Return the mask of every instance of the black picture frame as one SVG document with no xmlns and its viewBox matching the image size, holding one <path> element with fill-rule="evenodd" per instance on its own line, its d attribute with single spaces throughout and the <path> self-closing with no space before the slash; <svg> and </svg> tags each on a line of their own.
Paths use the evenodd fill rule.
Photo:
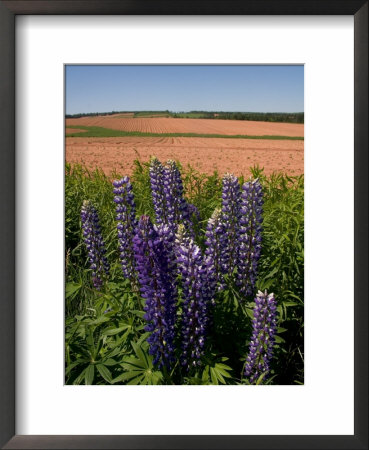
<svg viewBox="0 0 369 450">
<path fill-rule="evenodd" d="M 168 0 L 84 0 L 0 1 L 0 246 L 1 252 L 0 267 L 0 445 L 7 449 L 93 449 L 98 448 L 121 449 L 341 449 L 368 449 L 368 228 L 368 12 L 368 0 L 247 0 L 188 0 L 183 2 Z M 107 436 L 15 436 L 15 305 L 16 283 L 21 283 L 15 276 L 16 225 L 15 188 L 15 171 L 16 165 L 15 140 L 15 16 L 22 14 L 137 14 L 156 15 L 160 14 L 215 15 L 354 15 L 354 82 L 354 112 L 355 118 L 354 141 L 354 209 L 354 322 L 355 343 L 354 358 L 354 435 L 342 436 L 304 436 L 298 435 L 276 436 L 135 436 L 131 435 Z"/>
</svg>

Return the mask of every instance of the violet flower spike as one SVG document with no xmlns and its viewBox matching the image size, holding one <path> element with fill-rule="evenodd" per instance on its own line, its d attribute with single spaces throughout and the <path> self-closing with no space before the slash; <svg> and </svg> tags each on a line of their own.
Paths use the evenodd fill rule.
<svg viewBox="0 0 369 450">
<path fill-rule="evenodd" d="M 273 293 L 268 295 L 266 290 L 263 294 L 260 290 L 255 298 L 254 317 L 252 320 L 253 326 L 253 330 L 249 348 L 249 353 L 246 359 L 245 371 L 245 375 L 249 380 L 251 384 L 256 382 L 261 375 L 265 373 L 263 380 L 268 378 L 270 370 L 270 363 L 272 358 L 275 341 L 275 336 L 277 328 L 277 310 L 276 301 Z"/>
<path fill-rule="evenodd" d="M 164 184 L 163 175 L 164 177 L 164 168 L 160 161 L 156 158 L 152 158 L 150 164 L 149 172 L 150 178 L 153 205 L 155 214 L 156 224 L 159 225 L 162 223 L 167 223 L 166 201 L 165 197 Z"/>
<path fill-rule="evenodd" d="M 129 178 L 126 176 L 121 179 L 113 182 L 114 187 L 113 191 L 115 195 L 114 200 L 116 207 L 116 216 L 120 257 L 123 274 L 126 278 L 132 281 L 135 281 L 135 264 L 133 248 L 133 238 L 137 224 L 137 221 L 135 217 L 136 212 L 133 191 Z"/>
<path fill-rule="evenodd" d="M 238 256 L 238 241 L 240 213 L 241 193 L 239 182 L 237 177 L 231 174 L 226 174 L 223 178 L 222 203 L 222 220 L 224 224 L 225 233 L 224 234 L 224 242 L 222 258 L 222 270 L 224 274 L 232 275 L 237 264 Z"/>
<path fill-rule="evenodd" d="M 262 228 L 262 216 L 263 196 L 262 187 L 258 179 L 254 181 L 245 183 L 242 188 L 241 203 L 241 215 L 239 233 L 239 248 L 237 268 L 237 284 L 240 288 L 240 292 L 245 296 L 249 296 L 253 294 L 257 277 L 258 267 L 258 263 L 261 254 Z"/>
<path fill-rule="evenodd" d="M 136 268 L 138 275 L 141 294 L 146 301 L 145 308 L 145 319 L 148 323 L 144 330 L 151 332 L 147 340 L 150 346 L 148 351 L 153 357 L 153 363 L 160 368 L 166 367 L 170 369 L 175 360 L 174 353 L 174 345 L 176 310 L 176 290 L 171 278 L 168 275 L 170 268 L 168 262 L 169 256 L 164 245 L 164 235 L 167 231 L 167 229 L 162 228 L 159 234 L 148 216 L 142 216 L 139 221 L 133 241 L 136 264 Z"/>
<path fill-rule="evenodd" d="M 208 260 L 208 265 L 212 265 L 213 279 L 215 285 L 218 285 L 219 290 L 224 287 L 223 278 L 222 259 L 225 252 L 226 243 L 225 240 L 225 229 L 222 219 L 221 208 L 216 208 L 208 221 L 205 234 L 206 238 L 205 243 L 206 248 L 205 250 L 205 254 Z"/>
<path fill-rule="evenodd" d="M 98 290 L 100 290 L 103 283 L 103 277 L 109 275 L 110 266 L 105 255 L 106 253 L 105 245 L 102 237 L 98 214 L 96 209 L 89 200 L 84 200 L 81 210 L 82 231 L 85 245 L 88 253 L 88 257 L 92 274 L 92 279 L 94 287 Z"/>
<path fill-rule="evenodd" d="M 208 318 L 207 314 L 208 310 L 208 302 L 206 290 L 204 288 L 204 283 L 207 271 L 204 265 L 201 250 L 185 232 L 184 225 L 179 225 L 176 237 L 176 244 L 175 249 L 177 257 L 177 267 L 182 277 L 183 299 L 181 331 L 182 345 L 181 363 L 188 372 L 191 368 L 196 368 L 202 364 L 201 360 L 204 354 L 205 337 Z"/>
<path fill-rule="evenodd" d="M 175 229 L 181 223 L 185 224 L 188 229 L 189 222 L 189 209 L 186 201 L 183 195 L 184 190 L 180 172 L 174 160 L 168 160 L 164 169 L 164 187 L 167 209 L 168 215 L 167 217 L 168 225 L 173 227 Z"/>
<path fill-rule="evenodd" d="M 150 178 L 153 204 L 155 213 L 155 220 L 157 225 L 165 224 L 175 231 L 179 223 L 185 223 L 188 229 L 190 226 L 190 211 L 183 195 L 183 185 L 180 172 L 175 162 L 169 159 L 164 167 L 157 158 L 152 158 L 150 166 Z"/>
</svg>

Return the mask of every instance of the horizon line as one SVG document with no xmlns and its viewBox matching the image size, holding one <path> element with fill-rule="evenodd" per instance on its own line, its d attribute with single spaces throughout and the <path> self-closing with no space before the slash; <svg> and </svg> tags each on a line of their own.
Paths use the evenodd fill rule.
<svg viewBox="0 0 369 450">
<path fill-rule="evenodd" d="M 132 110 L 121 110 L 101 111 L 85 112 L 69 113 L 65 113 L 65 115 L 90 114 L 97 114 L 120 113 L 129 113 L 146 112 L 171 113 L 175 114 L 180 113 L 186 114 L 199 112 L 204 113 L 231 113 L 254 114 L 304 114 L 304 111 L 251 111 L 229 110 L 197 110 L 193 109 L 188 111 L 180 110 L 176 111 L 170 110 L 164 110 L 144 109 L 136 110 L 130 109 Z"/>
</svg>

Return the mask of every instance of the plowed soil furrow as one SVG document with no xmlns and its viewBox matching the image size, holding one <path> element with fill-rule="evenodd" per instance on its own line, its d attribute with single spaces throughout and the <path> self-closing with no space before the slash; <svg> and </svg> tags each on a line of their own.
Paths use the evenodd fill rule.
<svg viewBox="0 0 369 450">
<path fill-rule="evenodd" d="M 199 138 L 124 137 L 114 138 L 80 138 L 66 138 L 66 161 L 72 163 L 81 163 L 92 169 L 97 167 L 101 168 L 108 174 L 116 170 L 118 173 L 130 175 L 133 169 L 133 161 L 139 157 L 143 163 L 148 161 L 151 156 L 156 156 L 161 160 L 173 159 L 178 160 L 185 166 L 189 164 L 201 172 L 210 174 L 217 170 L 221 175 L 227 172 L 231 172 L 238 176 L 242 174 L 246 176 L 250 173 L 249 168 L 257 164 L 265 169 L 265 173 L 268 175 L 275 171 L 281 171 L 293 175 L 298 175 L 304 173 L 304 141 L 298 141 L 227 139 Z"/>
<path fill-rule="evenodd" d="M 167 118 L 162 117 L 152 118 L 141 118 L 110 116 L 98 116 L 96 117 L 87 117 L 66 119 L 66 126 L 71 125 L 76 126 L 80 125 L 89 126 L 96 126 L 118 130 L 129 131 L 136 131 L 152 133 L 187 133 L 210 134 L 239 135 L 251 135 L 258 136 L 267 135 L 290 136 L 304 136 L 304 124 L 279 123 L 231 120 Z"/>
</svg>

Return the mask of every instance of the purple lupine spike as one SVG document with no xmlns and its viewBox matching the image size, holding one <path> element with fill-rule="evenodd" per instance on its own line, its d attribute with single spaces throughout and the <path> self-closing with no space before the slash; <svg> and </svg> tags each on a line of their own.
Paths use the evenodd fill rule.
<svg viewBox="0 0 369 450">
<path fill-rule="evenodd" d="M 182 277 L 183 299 L 182 322 L 181 326 L 182 340 L 182 346 L 181 363 L 187 371 L 201 365 L 204 352 L 205 338 L 208 319 L 208 303 L 207 292 L 205 288 L 206 284 L 207 270 L 204 264 L 201 250 L 185 232 L 183 224 L 178 227 L 175 249 L 177 257 L 177 267 Z"/>
<path fill-rule="evenodd" d="M 175 162 L 169 159 L 164 167 L 157 158 L 152 158 L 150 166 L 150 179 L 155 216 L 157 225 L 166 224 L 175 231 L 179 223 L 184 223 L 188 229 L 191 225 L 190 221 L 188 205 L 183 195 L 183 185 L 180 172 Z"/>
<path fill-rule="evenodd" d="M 121 179 L 113 182 L 114 187 L 113 191 L 115 195 L 114 200 L 116 204 L 116 216 L 120 257 L 121 264 L 123 273 L 126 278 L 132 281 L 135 279 L 135 264 L 133 248 L 133 238 L 137 224 L 137 221 L 135 217 L 136 212 L 135 207 L 133 191 L 129 178 L 126 176 Z"/>
<path fill-rule="evenodd" d="M 166 224 L 168 223 L 166 202 L 166 193 L 164 187 L 164 168 L 160 161 L 156 158 L 152 158 L 150 163 L 150 167 L 149 171 L 153 203 L 155 215 L 156 224 L 159 225 L 163 223 Z"/>
<path fill-rule="evenodd" d="M 273 293 L 268 295 L 266 290 L 263 294 L 260 290 L 255 298 L 254 317 L 252 320 L 253 326 L 253 330 L 249 348 L 249 353 L 246 359 L 245 372 L 245 376 L 249 379 L 250 383 L 256 382 L 261 375 L 265 372 L 264 380 L 268 377 L 270 370 L 270 364 L 272 357 L 275 340 L 275 336 L 277 328 L 277 310 L 276 301 Z"/>
<path fill-rule="evenodd" d="M 145 308 L 145 319 L 148 323 L 144 330 L 151 332 L 148 341 L 150 346 L 149 353 L 154 356 L 153 363 L 160 368 L 165 367 L 170 368 L 172 364 L 175 360 L 174 355 L 174 345 L 176 310 L 176 292 L 175 287 L 171 279 L 168 275 L 170 268 L 168 262 L 169 256 L 164 244 L 164 236 L 169 229 L 162 228 L 159 234 L 148 216 L 142 216 L 138 223 L 133 241 L 134 250 L 136 265 L 140 286 L 141 295 L 146 301 Z"/>
<path fill-rule="evenodd" d="M 189 221 L 189 211 L 187 203 L 183 195 L 183 185 L 180 172 L 174 160 L 168 160 L 164 169 L 164 185 L 168 215 L 168 225 L 173 226 L 175 229 L 179 223 L 184 223 L 186 227 L 188 227 Z"/>
<path fill-rule="evenodd" d="M 208 221 L 205 234 L 206 238 L 205 243 L 206 248 L 205 251 L 205 255 L 210 259 L 212 264 L 214 267 L 214 281 L 220 290 L 223 286 L 223 271 L 222 264 L 225 246 L 226 246 L 225 237 L 225 229 L 222 219 L 221 208 L 216 208 Z"/>
<path fill-rule="evenodd" d="M 222 263 L 222 269 L 224 274 L 232 275 L 233 272 L 237 264 L 238 246 L 239 246 L 238 240 L 240 215 L 241 193 L 239 182 L 237 177 L 231 174 L 226 174 L 223 178 L 222 201 L 222 219 L 225 228 L 224 239 L 225 244 L 223 248 Z"/>
<path fill-rule="evenodd" d="M 245 296 L 249 296 L 253 294 L 257 276 L 258 263 L 261 253 L 261 246 L 262 216 L 263 196 L 262 187 L 258 179 L 253 181 L 244 183 L 242 188 L 241 203 L 241 214 L 239 234 L 239 249 L 237 269 L 237 284 L 240 288 L 240 292 Z"/>
<path fill-rule="evenodd" d="M 92 278 L 94 286 L 98 291 L 101 287 L 103 282 L 104 272 L 107 277 L 109 274 L 110 266 L 105 255 L 106 253 L 105 245 L 102 237 L 98 214 L 95 208 L 89 200 L 84 200 L 81 210 L 82 231 L 85 244 L 87 249 L 90 266 L 92 270 Z"/>
</svg>

